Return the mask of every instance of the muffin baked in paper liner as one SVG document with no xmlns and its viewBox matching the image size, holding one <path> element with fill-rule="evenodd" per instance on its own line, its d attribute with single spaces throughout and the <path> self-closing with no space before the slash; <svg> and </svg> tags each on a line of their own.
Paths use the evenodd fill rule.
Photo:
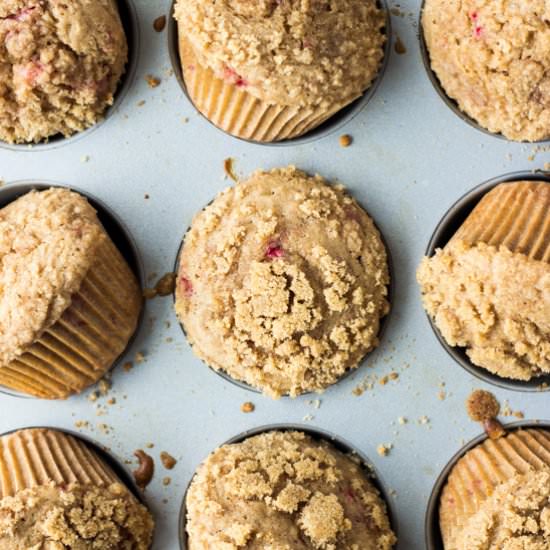
<svg viewBox="0 0 550 550">
<path fill-rule="evenodd" d="M 57 321 L 17 358 L 6 365 L 0 367 L 0 385 L 37 397 L 51 399 L 65 398 L 72 394 L 80 392 L 103 377 L 126 347 L 137 326 L 142 304 L 142 295 L 137 279 L 112 241 L 107 237 L 98 245 L 94 259 L 78 291 L 72 297 L 71 304 Z"/>
<path fill-rule="evenodd" d="M 439 507 L 440 528 L 445 548 L 456 548 L 464 528 L 469 519 L 480 510 L 483 504 L 493 493 L 498 486 L 516 475 L 525 475 L 532 471 L 538 471 L 550 468 L 550 431 L 542 429 L 518 429 L 497 440 L 488 439 L 465 454 L 452 469 L 442 493 Z"/>
</svg>

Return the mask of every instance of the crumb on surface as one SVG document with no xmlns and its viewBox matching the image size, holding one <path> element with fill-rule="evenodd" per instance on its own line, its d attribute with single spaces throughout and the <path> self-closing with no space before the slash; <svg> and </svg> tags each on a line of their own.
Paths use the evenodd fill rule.
<svg viewBox="0 0 550 550">
<path fill-rule="evenodd" d="M 153 458 L 142 450 L 138 449 L 134 454 L 138 459 L 139 463 L 138 467 L 132 472 L 137 486 L 141 489 L 144 490 L 151 481 L 154 474 L 154 462 Z"/>
<path fill-rule="evenodd" d="M 339 143 L 341 147 L 346 148 L 350 146 L 353 142 L 353 137 L 347 134 L 344 134 L 339 137 Z"/>
<path fill-rule="evenodd" d="M 379 444 L 376 450 L 378 454 L 383 457 L 388 456 L 393 446 L 392 444 Z"/>
<path fill-rule="evenodd" d="M 146 76 L 146 80 L 148 85 L 150 88 L 154 88 L 158 87 L 161 83 L 161 79 L 150 74 Z"/>
<path fill-rule="evenodd" d="M 165 29 L 167 20 L 166 15 L 161 15 L 155 19 L 153 23 L 153 27 L 155 31 L 160 33 L 161 32 Z"/>
<path fill-rule="evenodd" d="M 160 454 L 160 459 L 164 467 L 169 470 L 173 469 L 177 463 L 177 460 L 171 455 L 167 452 L 163 450 Z"/>
<path fill-rule="evenodd" d="M 242 413 L 250 413 L 254 411 L 255 409 L 255 405 L 251 402 L 244 402 L 241 406 L 240 408 Z"/>
<path fill-rule="evenodd" d="M 229 178 L 236 182 L 238 182 L 238 178 L 235 174 L 234 169 L 234 159 L 231 157 L 227 157 L 229 158 L 224 159 L 224 164 L 223 164 L 225 175 Z"/>
<path fill-rule="evenodd" d="M 484 390 L 476 390 L 470 394 L 466 402 L 466 408 L 470 419 L 476 422 L 482 422 L 497 417 L 500 412 L 500 404 L 493 394 Z"/>
</svg>

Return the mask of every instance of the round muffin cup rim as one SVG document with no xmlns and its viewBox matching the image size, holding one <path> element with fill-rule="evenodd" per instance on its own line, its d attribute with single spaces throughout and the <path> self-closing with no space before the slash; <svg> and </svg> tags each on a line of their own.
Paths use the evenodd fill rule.
<svg viewBox="0 0 550 550">
<path fill-rule="evenodd" d="M 439 523 L 439 504 L 441 495 L 450 474 L 457 463 L 462 458 L 470 451 L 488 439 L 490 437 L 485 433 L 481 433 L 473 438 L 459 449 L 449 460 L 440 472 L 435 481 L 427 503 L 424 522 L 425 538 L 426 550 L 444 550 L 441 538 Z M 531 420 L 525 419 L 504 425 L 507 434 L 518 430 L 531 428 L 535 429 L 539 428 L 550 432 L 550 420 Z"/>
<path fill-rule="evenodd" d="M 456 216 L 471 202 L 478 203 L 484 195 L 501 183 L 512 183 L 520 181 L 539 181 L 550 184 L 550 172 L 541 171 L 516 171 L 492 178 L 476 186 L 465 193 L 448 208 L 436 226 L 429 240 L 425 253 L 425 257 L 432 257 L 435 253 L 436 249 L 444 247 L 446 243 L 442 243 L 442 234 Z M 550 374 L 537 377 L 527 381 L 504 378 L 492 373 L 485 368 L 474 365 L 465 353 L 465 348 L 449 345 L 445 340 L 429 314 L 424 310 L 431 328 L 440 344 L 450 357 L 471 375 L 482 381 L 505 390 L 527 393 L 541 393 L 550 391 Z"/>
<path fill-rule="evenodd" d="M 322 428 L 296 423 L 277 423 L 263 425 L 245 430 L 213 448 L 211 452 L 226 445 L 238 444 L 251 437 L 275 431 L 288 432 L 301 432 L 317 440 L 322 440 L 334 446 L 335 449 L 346 455 L 353 455 L 359 458 L 362 468 L 369 474 L 367 477 L 379 494 L 380 498 L 384 502 L 391 529 L 399 540 L 399 532 L 398 520 L 395 506 L 391 498 L 384 479 L 368 456 L 344 438 Z M 195 469 L 186 487 L 183 497 L 178 518 L 178 534 L 180 546 L 180 550 L 188 550 L 186 524 L 187 509 L 186 502 L 188 492 L 199 467 L 209 455 L 207 455 Z"/>
<path fill-rule="evenodd" d="M 128 16 L 127 25 L 121 16 L 128 44 L 128 59 L 124 72 L 121 76 L 115 92 L 113 104 L 107 107 L 99 120 L 93 125 L 83 130 L 66 137 L 58 134 L 37 143 L 10 143 L 0 140 L 0 149 L 16 152 L 46 152 L 72 144 L 87 137 L 108 122 L 118 112 L 135 80 L 140 56 L 140 45 L 141 31 L 138 14 L 133 0 L 116 0 L 119 11 L 122 3 Z M 127 30 L 132 33 L 129 37 Z"/>
<path fill-rule="evenodd" d="M 94 195 L 79 187 L 44 179 L 34 179 L 30 180 L 17 180 L 5 183 L 0 189 L 0 209 L 28 193 L 34 189 L 40 191 L 52 188 L 58 188 L 67 189 L 75 192 L 94 203 L 116 223 L 128 245 L 135 266 L 130 265 L 126 257 L 124 258 L 137 279 L 140 289 L 144 289 L 145 279 L 145 273 L 143 260 L 136 242 L 129 229 L 120 217 L 105 203 Z M 135 330 L 122 353 L 116 358 L 111 367 L 107 370 L 105 374 L 112 372 L 122 360 L 134 343 L 143 324 L 145 313 L 145 302 L 142 298 L 142 305 Z M 33 399 L 47 401 L 57 401 L 53 399 L 42 398 L 14 390 L 0 385 L 0 394 L 23 399 Z M 4 204 L 1 203 L 3 195 L 10 191 L 18 192 L 19 188 L 22 192 Z M 95 386 L 97 382 L 83 389 L 83 392 Z M 73 393 L 65 399 L 72 397 Z"/>
<path fill-rule="evenodd" d="M 550 142 L 550 134 L 547 138 L 535 141 L 525 141 L 514 140 L 505 136 L 500 132 L 492 132 L 488 129 L 484 127 L 473 118 L 460 109 L 457 101 L 448 96 L 443 87 L 438 77 L 433 70 L 431 66 L 431 59 L 425 37 L 422 22 L 425 5 L 427 0 L 422 0 L 419 13 L 418 26 L 418 35 L 420 46 L 421 57 L 428 77 L 433 87 L 439 96 L 451 111 L 464 122 L 473 128 L 489 136 L 512 143 L 519 143 L 536 145 Z"/>
<path fill-rule="evenodd" d="M 378 345 L 370 351 L 363 355 L 357 367 L 348 369 L 332 384 L 320 391 L 311 390 L 292 397 L 287 393 L 279 397 L 294 399 L 306 396 L 318 395 L 346 379 L 361 369 L 364 363 L 370 355 L 380 348 L 393 312 L 393 303 L 395 296 L 395 273 L 392 253 L 387 240 L 373 217 L 352 194 L 347 193 L 367 215 L 372 221 L 379 234 L 386 253 L 389 278 L 389 282 L 386 286 L 387 290 L 386 300 L 390 308 L 387 314 L 379 318 L 379 329 L 377 335 Z M 200 358 L 193 351 L 194 357 L 198 359 L 212 371 L 226 381 L 242 389 L 264 396 L 261 390 L 245 382 L 232 377 L 222 369 L 216 369 Z M 176 291 L 180 260 L 186 236 L 192 227 L 193 221 L 198 214 L 203 211 L 215 201 L 216 196 L 202 208 L 194 214 L 192 219 L 181 239 L 177 249 L 174 265 L 174 272 L 176 276 L 176 284 L 172 295 L 174 307 L 176 303 Z M 188 343 L 192 349 L 186 330 L 177 315 L 176 315 L 180 327 Z M 328 179 L 328 185 L 334 185 Z"/>
<path fill-rule="evenodd" d="M 195 112 L 218 131 L 227 136 L 250 144 L 268 147 L 286 147 L 310 144 L 329 136 L 340 130 L 349 123 L 366 108 L 367 104 L 373 99 L 382 81 L 388 67 L 391 54 L 393 33 L 390 13 L 387 0 L 375 0 L 380 9 L 385 12 L 385 21 L 384 32 L 386 39 L 384 46 L 384 55 L 377 74 L 369 87 L 357 98 L 334 114 L 320 125 L 297 137 L 278 141 L 259 141 L 243 138 L 229 133 L 217 126 L 201 113 L 192 100 L 189 95 L 183 78 L 179 53 L 178 40 L 178 31 L 177 22 L 174 16 L 175 6 L 178 0 L 171 0 L 167 26 L 168 51 L 173 71 L 177 81 L 185 96 Z"/>
</svg>

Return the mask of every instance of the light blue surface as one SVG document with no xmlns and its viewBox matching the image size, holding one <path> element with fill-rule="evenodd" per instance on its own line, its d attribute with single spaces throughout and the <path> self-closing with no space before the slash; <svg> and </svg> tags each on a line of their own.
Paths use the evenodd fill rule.
<svg viewBox="0 0 550 550">
<path fill-rule="evenodd" d="M 158 470 L 146 494 L 158 520 L 155 549 L 177 550 L 177 516 L 183 492 L 196 466 L 215 446 L 243 430 L 266 423 L 301 422 L 308 414 L 314 417 L 306 423 L 337 433 L 368 455 L 396 495 L 401 550 L 424 549 L 423 521 L 426 502 L 437 474 L 462 443 L 480 432 L 478 426 L 468 421 L 463 404 L 472 387 L 486 387 L 453 362 L 437 342 L 422 311 L 414 273 L 434 227 L 448 207 L 472 186 L 505 172 L 542 168 L 550 153 L 539 153 L 530 162 L 533 146 L 509 143 L 480 133 L 457 118 L 434 92 L 422 66 L 417 37 L 418 0 L 400 0 L 401 10 L 411 15 L 393 17 L 394 36 L 399 34 L 407 49 L 405 56 L 392 53 L 387 73 L 374 99 L 360 115 L 342 131 L 353 135 L 353 145 L 345 150 L 338 145 L 338 134 L 301 147 L 275 148 L 248 144 L 222 134 L 196 114 L 171 75 L 165 33 L 155 33 L 152 20 L 169 10 L 168 1 L 136 0 L 141 25 L 142 45 L 137 78 L 118 112 L 103 127 L 72 144 L 44 152 L 13 152 L 0 148 L 0 177 L 7 182 L 22 179 L 47 179 L 84 188 L 106 202 L 128 225 L 140 248 L 147 274 L 172 271 L 179 242 L 194 213 L 231 182 L 224 180 L 223 159 L 233 156 L 239 176 L 256 169 L 292 164 L 346 184 L 374 217 L 389 244 L 395 265 L 396 289 L 393 310 L 382 345 L 354 375 L 321 395 L 319 410 L 309 403 L 312 396 L 275 402 L 226 383 L 194 357 L 176 321 L 170 297 L 148 302 L 145 320 L 128 360 L 138 351 L 146 351 L 146 360 L 127 373 L 117 368 L 110 396 L 117 399 L 104 416 L 96 416 L 96 407 L 84 395 L 57 403 L 0 396 L 0 432 L 23 426 L 40 424 L 73 428 L 76 420 L 88 420 L 94 429 L 83 431 L 107 446 L 122 459 L 130 459 L 134 450 L 152 442 Z M 494 389 L 496 395 L 529 418 L 548 418 L 549 394 L 525 394 Z M 351 392 L 366 375 L 380 377 L 396 370 L 400 379 L 375 387 L 358 397 Z M 174 471 L 166 472 L 157 458 L 163 449 L 180 459 Z M 381 442 L 395 445 L 388 457 L 380 457 L 375 449 Z M 150 73 L 163 79 L 159 87 L 151 90 L 144 79 Z M 253 400 L 257 411 L 247 415 L 240 412 L 241 402 Z M 107 436 L 95 426 L 101 422 L 113 427 Z M 161 482 L 168 475 L 173 479 L 167 488 Z M 419 424 L 418 418 L 428 416 L 429 424 Z M 443 401 L 437 397 L 442 389 L 448 393 Z M 410 421 L 399 426 L 401 415 Z"/>
</svg>

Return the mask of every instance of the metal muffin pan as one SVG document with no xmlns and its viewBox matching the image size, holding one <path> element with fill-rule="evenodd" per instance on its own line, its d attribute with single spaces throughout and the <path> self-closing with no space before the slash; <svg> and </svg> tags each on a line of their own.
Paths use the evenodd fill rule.
<svg viewBox="0 0 550 550">
<path fill-rule="evenodd" d="M 438 477 L 436 481 L 428 502 L 425 520 L 426 550 L 444 550 L 441 532 L 439 525 L 439 504 L 441 495 L 450 474 L 457 462 L 471 450 L 489 438 L 485 433 L 476 437 L 461 448 L 449 461 Z M 526 420 L 515 422 L 505 425 L 506 431 L 509 432 L 520 429 L 535 428 L 550 430 L 550 421 L 539 421 Z"/>
<path fill-rule="evenodd" d="M 372 84 L 361 96 L 345 107 L 314 129 L 301 136 L 276 142 L 265 142 L 245 139 L 227 134 L 236 139 L 259 145 L 274 146 L 290 146 L 310 143 L 327 136 L 341 129 L 364 109 L 374 96 L 384 76 L 391 55 L 392 37 L 391 19 L 386 0 L 377 0 L 377 4 L 386 13 L 386 21 L 384 31 L 386 42 L 384 46 L 384 56 L 378 74 Z M 173 70 L 183 92 L 190 103 L 194 105 L 188 93 L 183 76 L 179 51 L 178 32 L 178 25 L 173 16 L 177 0 L 172 0 L 168 22 L 168 48 Z M 195 107 L 197 113 L 203 117 L 219 131 L 226 133 L 214 124 Z"/>
<path fill-rule="evenodd" d="M 179 513 L 184 492 L 199 463 L 217 446 L 237 433 L 271 424 L 300 424 L 339 435 L 368 457 L 383 478 L 399 524 L 398 550 L 425 549 L 424 512 L 437 476 L 464 439 L 469 441 L 480 429 L 468 420 L 463 403 L 472 389 L 480 386 L 532 419 L 548 418 L 548 393 L 513 391 L 485 383 L 458 366 L 434 337 L 422 306 L 414 272 L 443 213 L 477 183 L 509 172 L 542 169 L 550 159 L 550 151 L 491 137 L 464 124 L 438 99 L 424 70 L 418 36 L 419 0 L 403 0 L 391 5 L 393 33 L 406 45 L 406 55 L 391 54 L 382 82 L 368 106 L 338 131 L 353 136 L 353 144 L 345 150 L 338 145 L 338 132 L 312 143 L 297 143 L 284 147 L 259 146 L 225 135 L 199 116 L 172 75 L 166 34 L 153 31 L 153 20 L 170 12 L 171 0 L 134 0 L 140 27 L 140 60 L 135 79 L 122 103 L 103 128 L 65 146 L 28 153 L 0 148 L 0 180 L 68 182 L 98 198 L 123 219 L 138 246 L 144 265 L 146 286 L 153 286 L 158 277 L 172 270 L 181 238 L 197 212 L 231 182 L 223 179 L 223 160 L 233 156 L 236 174 L 243 177 L 255 170 L 295 164 L 302 169 L 342 183 L 375 220 L 393 256 L 394 294 L 381 345 L 368 356 L 360 368 L 322 394 L 274 401 L 222 380 L 194 356 L 179 326 L 170 297 L 149 300 L 136 339 L 121 362 L 132 361 L 135 367 L 128 373 L 118 367 L 112 371 L 113 389 L 93 404 L 87 398 L 89 392 L 58 402 L 0 396 L 0 432 L 29 425 L 48 425 L 75 430 L 75 421 L 87 420 L 91 427 L 79 430 L 130 461 L 135 449 L 144 448 L 156 461 L 156 474 L 145 493 L 157 521 L 154 550 L 179 549 Z M 159 460 L 159 451 L 167 451 L 179 460 L 173 471 L 166 471 Z M 372 387 L 359 396 L 352 393 L 368 376 Z M 380 457 L 375 449 L 380 444 L 394 444 L 388 456 Z M 240 405 L 249 400 L 257 407 L 252 414 L 241 413 Z M 382 386 L 377 379 L 396 371 L 400 377 Z M 144 78 L 150 74 L 163 80 L 152 90 Z M 136 352 L 144 352 L 145 362 L 136 361 Z M 398 424 L 398 417 L 407 417 L 407 425 Z M 447 392 L 444 401 L 437 397 L 441 391 Z M 108 424 L 107 434 L 97 424 Z"/>
<path fill-rule="evenodd" d="M 62 134 L 52 136 L 43 142 L 28 144 L 10 144 L 0 140 L 0 148 L 16 151 L 25 151 L 29 152 L 49 150 L 69 144 L 86 137 L 107 122 L 119 108 L 133 83 L 139 60 L 140 36 L 140 29 L 136 9 L 132 0 L 116 0 L 128 45 L 128 59 L 124 73 L 114 95 L 113 104 L 106 109 L 103 117 L 94 125 L 82 131 L 65 138 Z"/>
<path fill-rule="evenodd" d="M 437 226 L 426 250 L 426 256 L 430 257 L 434 255 L 435 251 L 444 247 L 485 194 L 501 183 L 524 181 L 543 181 L 550 185 L 550 175 L 543 172 L 538 173 L 528 172 L 516 172 L 493 178 L 475 187 L 463 196 L 449 208 Z M 435 335 L 442 346 L 453 359 L 471 374 L 483 381 L 505 389 L 528 392 L 550 391 L 550 375 L 539 376 L 528 381 L 516 380 L 501 377 L 473 363 L 466 353 L 465 348 L 457 346 L 453 347 L 446 342 L 433 320 L 428 316 L 429 321 Z"/>
<path fill-rule="evenodd" d="M 338 436 L 322 430 L 314 429 L 302 424 L 275 424 L 253 428 L 231 438 L 219 446 L 238 444 L 253 436 L 274 431 L 279 431 L 283 432 L 294 431 L 302 432 L 314 439 L 328 442 L 336 449 L 346 455 L 353 456 L 358 458 L 367 478 L 378 491 L 382 499 L 386 503 L 390 524 L 393 531 L 399 538 L 397 519 L 393 505 L 383 480 L 370 460 L 360 450 Z M 189 550 L 188 537 L 186 529 L 187 517 L 186 501 L 189 488 L 194 479 L 194 475 L 188 485 L 183 497 L 179 519 L 179 538 L 181 550 Z"/>
<path fill-rule="evenodd" d="M 101 201 L 87 192 L 74 186 L 67 186 L 55 182 L 43 181 L 16 181 L 0 188 L 0 209 L 33 190 L 41 191 L 54 187 L 70 189 L 85 197 L 97 212 L 98 219 L 136 276 L 141 288 L 144 288 L 144 273 L 143 262 L 133 238 L 120 218 L 106 205 Z M 144 308 L 141 309 L 137 326 L 124 351 L 112 365 L 109 371 L 116 367 L 120 360 L 126 356 L 126 352 L 130 348 L 143 321 Z M 0 392 L 16 397 L 35 399 L 34 397 L 0 385 Z"/>
</svg>

